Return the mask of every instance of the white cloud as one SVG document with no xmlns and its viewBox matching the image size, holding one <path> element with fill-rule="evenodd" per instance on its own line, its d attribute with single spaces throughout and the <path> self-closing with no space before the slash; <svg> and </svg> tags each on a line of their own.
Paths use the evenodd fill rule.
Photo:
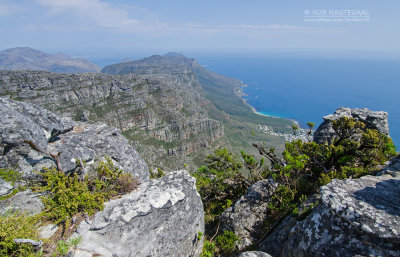
<svg viewBox="0 0 400 257">
<path fill-rule="evenodd" d="M 97 0 L 37 0 L 37 2 L 43 6 L 50 8 L 49 13 L 51 15 L 58 15 L 61 13 L 69 13 L 84 18 L 89 19 L 95 22 L 100 26 L 105 27 L 129 27 L 136 26 L 139 20 L 132 19 L 128 17 L 128 11 L 122 8 L 118 8 L 112 7 L 108 4 L 104 2 Z"/>
<path fill-rule="evenodd" d="M 237 28 L 246 29 L 253 29 L 272 30 L 309 30 L 312 28 L 308 27 L 301 26 L 283 25 L 276 24 L 268 25 L 264 25 L 266 24 L 260 25 L 241 24 L 237 26 Z"/>
</svg>

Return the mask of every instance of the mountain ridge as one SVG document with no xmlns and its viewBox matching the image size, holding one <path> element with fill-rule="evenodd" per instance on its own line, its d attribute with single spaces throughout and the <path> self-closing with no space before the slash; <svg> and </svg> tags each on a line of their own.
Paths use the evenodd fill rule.
<svg viewBox="0 0 400 257">
<path fill-rule="evenodd" d="M 61 73 L 71 73 L 94 72 L 99 72 L 101 68 L 85 59 L 73 58 L 61 53 L 54 54 L 54 55 L 47 53 L 28 47 L 17 47 L 0 51 L 0 70 L 42 70 Z"/>
</svg>

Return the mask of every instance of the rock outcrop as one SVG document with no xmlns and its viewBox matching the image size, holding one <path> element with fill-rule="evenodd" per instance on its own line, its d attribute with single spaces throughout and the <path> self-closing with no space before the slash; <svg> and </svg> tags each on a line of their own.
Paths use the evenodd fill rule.
<svg viewBox="0 0 400 257">
<path fill-rule="evenodd" d="M 266 180 L 262 180 L 257 182 L 250 187 L 245 195 L 241 197 L 229 208 L 220 216 L 221 224 L 221 231 L 228 230 L 234 232 L 236 236 L 238 236 L 240 240 L 238 244 L 239 250 L 254 243 L 261 236 L 260 233 L 264 221 L 267 216 L 267 210 L 270 199 L 277 187 L 277 185 L 271 178 Z"/>
<path fill-rule="evenodd" d="M 195 179 L 185 171 L 176 171 L 169 173 L 161 179 L 151 180 L 140 185 L 138 189 L 118 199 L 107 202 L 104 210 L 96 214 L 92 220 L 83 221 L 80 225 L 75 236 L 81 235 L 83 240 L 75 253 L 75 257 L 98 256 L 178 256 L 200 256 L 203 242 L 199 237 L 199 232 L 204 233 L 204 215 L 202 202 L 195 186 Z"/>
<path fill-rule="evenodd" d="M 146 181 L 149 175 L 147 165 L 133 148 L 117 129 L 99 124 L 93 125 L 79 124 L 58 116 L 35 105 L 15 101 L 5 98 L 0 98 L 0 168 L 13 168 L 18 167 L 26 179 L 35 176 L 34 171 L 38 171 L 44 168 L 59 165 L 66 172 L 74 170 L 77 165 L 75 161 L 79 159 L 87 163 L 88 167 L 97 159 L 108 156 L 121 168 L 126 172 L 131 173 L 141 181 Z"/>
<path fill-rule="evenodd" d="M 331 114 L 324 117 L 324 122 L 319 126 L 314 135 L 314 141 L 318 143 L 331 142 L 336 136 L 335 132 L 332 127 L 332 121 L 336 120 L 344 116 L 363 122 L 366 126 L 366 128 L 375 129 L 384 134 L 389 135 L 388 113 L 381 111 L 371 111 L 366 108 L 360 109 L 354 109 L 346 108 L 342 107 L 337 109 L 334 114 Z"/>
<path fill-rule="evenodd" d="M 41 193 L 34 193 L 29 189 L 22 192 L 18 192 L 18 193 L 7 199 L 0 202 L 0 215 L 4 215 L 8 212 L 17 211 L 23 212 L 29 214 L 38 214 L 43 210 L 44 206 L 40 199 Z"/>
<path fill-rule="evenodd" d="M 275 230 L 261 245 L 260 250 L 265 251 L 275 256 L 395 256 L 400 256 L 400 172 L 396 171 L 382 176 L 365 176 L 359 179 L 334 180 L 325 186 L 321 187 L 321 198 L 317 207 L 303 220 L 299 221 L 289 217 L 278 226 Z"/>
<path fill-rule="evenodd" d="M 272 257 L 272 256 L 266 253 L 258 251 L 247 251 L 249 252 L 244 252 L 239 255 L 239 257 Z"/>
</svg>

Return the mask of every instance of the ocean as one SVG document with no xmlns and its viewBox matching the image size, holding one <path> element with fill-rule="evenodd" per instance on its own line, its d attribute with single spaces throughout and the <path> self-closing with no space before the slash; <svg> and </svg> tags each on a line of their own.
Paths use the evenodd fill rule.
<svg viewBox="0 0 400 257">
<path fill-rule="evenodd" d="M 389 113 L 390 134 L 396 146 L 400 149 L 400 105 L 398 104 L 400 95 L 400 58 L 386 58 L 357 56 L 353 57 L 317 56 L 308 57 L 303 55 L 293 57 L 289 54 L 250 55 L 240 54 L 224 55 L 200 55 L 196 56 L 200 64 L 211 70 L 221 74 L 241 80 L 249 86 L 243 89 L 248 103 L 260 113 L 273 116 L 293 119 L 299 122 L 302 127 L 306 127 L 307 122 L 314 122 L 317 128 L 323 120 L 323 116 L 333 113 L 338 107 L 365 108 L 377 111 L 385 111 Z"/>
</svg>

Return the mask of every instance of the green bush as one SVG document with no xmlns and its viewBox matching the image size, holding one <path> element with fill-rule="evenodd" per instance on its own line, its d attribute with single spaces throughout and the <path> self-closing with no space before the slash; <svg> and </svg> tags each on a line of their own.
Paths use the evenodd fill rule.
<svg viewBox="0 0 400 257">
<path fill-rule="evenodd" d="M 61 240 L 60 239 L 57 243 L 57 250 L 58 254 L 62 256 L 66 256 L 69 251 L 71 247 L 76 247 L 82 241 L 82 237 L 81 236 L 77 236 L 79 237 L 72 238 L 67 241 Z M 55 255 L 54 253 L 53 255 Z"/>
<path fill-rule="evenodd" d="M 83 178 L 80 177 L 75 173 L 68 175 L 54 168 L 50 169 L 45 169 L 45 172 L 40 173 L 44 178 L 44 184 L 39 190 L 49 193 L 42 198 L 45 208 L 44 213 L 47 218 L 59 224 L 64 222 L 68 223 L 69 219 L 75 214 L 80 212 L 84 212 L 92 215 L 97 211 L 103 209 L 103 203 L 108 200 L 117 195 L 129 192 L 136 188 L 139 183 L 131 174 L 123 173 L 124 172 L 113 165 L 111 158 L 106 158 L 106 162 L 101 161 L 96 169 L 95 174 L 87 175 Z"/>
<path fill-rule="evenodd" d="M 335 139 L 331 142 L 323 144 L 318 144 L 314 142 L 304 142 L 300 140 L 290 142 L 285 144 L 285 150 L 282 155 L 284 159 L 280 160 L 268 150 L 260 149 L 271 160 L 273 177 L 280 185 L 271 199 L 269 205 L 269 209 L 276 219 L 294 210 L 303 200 L 305 195 L 309 195 L 318 191 L 320 186 L 327 184 L 333 179 L 357 178 L 364 175 L 373 173 L 378 170 L 383 163 L 396 155 L 396 148 L 389 137 L 374 130 L 365 128 L 365 124 L 348 117 L 343 117 L 332 122 L 332 126 L 336 134 Z"/>
<path fill-rule="evenodd" d="M 159 168 L 157 168 L 157 172 L 153 172 L 153 171 L 149 169 L 150 177 L 150 179 L 155 179 L 160 178 L 164 176 L 165 176 L 165 174 L 163 170 Z"/>
<path fill-rule="evenodd" d="M 233 232 L 229 231 L 224 231 L 224 233 L 223 234 L 216 237 L 216 245 L 220 251 L 221 249 L 221 251 L 226 254 L 230 254 L 234 252 L 235 248 L 235 244 L 239 239 Z"/>
<path fill-rule="evenodd" d="M 9 182 L 13 185 L 14 185 L 22 179 L 22 175 L 18 170 L 14 169 L 4 168 L 6 169 L 0 169 L 0 177 L 7 182 Z"/>
<path fill-rule="evenodd" d="M 201 257 L 213 257 L 215 252 L 215 244 L 206 240 L 205 239 L 201 255 Z"/>
<path fill-rule="evenodd" d="M 193 175 L 196 179 L 196 186 L 202 198 L 206 216 L 206 223 L 210 223 L 229 206 L 245 193 L 251 182 L 240 173 L 240 169 L 242 165 L 238 159 L 225 148 L 223 149 L 218 149 L 214 151 L 214 155 L 209 155 L 206 160 L 209 165 L 200 167 Z"/>
<path fill-rule="evenodd" d="M 15 239 L 27 239 L 38 240 L 39 236 L 37 230 L 37 225 L 36 227 L 37 219 L 34 217 L 30 217 L 22 213 L 18 212 L 14 212 L 12 213 L 7 213 L 6 215 L 0 216 L 0 256 L 36 256 L 30 244 L 20 244 L 12 242 Z"/>
</svg>

